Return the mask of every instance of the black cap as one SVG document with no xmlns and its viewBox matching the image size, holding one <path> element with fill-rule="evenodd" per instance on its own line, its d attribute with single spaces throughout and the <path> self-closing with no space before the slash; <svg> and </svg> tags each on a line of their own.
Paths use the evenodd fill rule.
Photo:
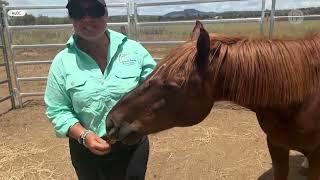
<svg viewBox="0 0 320 180">
<path fill-rule="evenodd" d="M 93 0 L 95 1 L 106 7 L 106 5 L 105 0 Z M 70 6 L 71 3 L 75 3 L 77 1 L 81 1 L 79 0 L 68 0 L 67 9 L 69 5 Z"/>
<path fill-rule="evenodd" d="M 80 1 L 82 0 L 68 0 L 68 3 L 66 7 L 69 11 L 73 6 L 78 6 Z M 90 1 L 95 2 L 99 4 L 103 7 L 104 7 L 105 11 L 104 14 L 105 12 L 105 16 L 108 16 L 108 10 L 106 5 L 105 0 L 92 0 Z M 70 17 L 70 14 L 69 15 Z"/>
</svg>

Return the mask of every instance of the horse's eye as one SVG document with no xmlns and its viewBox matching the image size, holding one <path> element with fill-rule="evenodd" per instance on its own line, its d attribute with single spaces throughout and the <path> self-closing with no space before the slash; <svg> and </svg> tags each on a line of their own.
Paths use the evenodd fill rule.
<svg viewBox="0 0 320 180">
<path fill-rule="evenodd" d="M 166 101 L 163 99 L 161 99 L 157 101 L 151 105 L 151 109 L 154 111 L 158 110 L 165 106 L 166 105 Z"/>
<path fill-rule="evenodd" d="M 150 88 L 150 81 L 143 83 L 141 87 L 142 90 L 146 90 Z"/>
<path fill-rule="evenodd" d="M 180 87 L 177 83 L 173 82 L 169 82 L 171 83 L 164 84 L 164 88 L 165 88 L 171 91 L 177 91 L 181 88 Z"/>
<path fill-rule="evenodd" d="M 152 86 L 156 85 L 158 80 L 154 79 L 152 79 L 148 81 L 148 85 L 151 86 Z"/>
</svg>

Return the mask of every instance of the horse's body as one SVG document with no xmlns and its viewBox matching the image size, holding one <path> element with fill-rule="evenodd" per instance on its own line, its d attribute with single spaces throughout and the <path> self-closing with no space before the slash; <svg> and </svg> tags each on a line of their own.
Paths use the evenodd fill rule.
<svg viewBox="0 0 320 180">
<path fill-rule="evenodd" d="M 320 33 L 312 36 L 297 40 L 281 40 L 251 39 L 218 35 L 214 34 L 209 36 L 199 21 L 193 32 L 193 40 L 183 45 L 172 52 L 160 63 L 152 75 L 140 86 L 131 92 L 120 101 L 109 114 L 108 122 L 109 137 L 128 142 L 134 142 L 143 134 L 148 134 L 178 126 L 190 126 L 201 122 L 209 113 L 214 102 L 222 100 L 232 101 L 255 112 L 260 125 L 267 136 L 268 146 L 272 160 L 274 171 L 274 179 L 279 180 L 287 179 L 289 150 L 296 150 L 303 153 L 309 160 L 308 180 L 320 180 L 320 37 Z"/>
</svg>

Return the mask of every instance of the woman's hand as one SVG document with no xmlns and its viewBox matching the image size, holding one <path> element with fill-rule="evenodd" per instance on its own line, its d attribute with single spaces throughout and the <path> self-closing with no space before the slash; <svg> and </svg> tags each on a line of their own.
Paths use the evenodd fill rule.
<svg viewBox="0 0 320 180">
<path fill-rule="evenodd" d="M 111 149 L 111 144 L 104 140 L 98 136 L 93 132 L 91 132 L 86 135 L 84 145 L 87 148 L 93 153 L 97 155 L 103 155 L 109 153 Z M 83 133 L 86 129 L 79 123 L 77 123 L 75 124 L 69 128 L 69 137 L 71 137 L 79 141 L 79 138 L 82 132 Z"/>
<path fill-rule="evenodd" d="M 93 153 L 97 155 L 104 155 L 110 152 L 111 150 L 111 144 L 110 144 L 106 141 L 101 138 L 94 133 L 92 132 L 91 132 L 86 136 L 84 146 L 90 150 Z"/>
</svg>

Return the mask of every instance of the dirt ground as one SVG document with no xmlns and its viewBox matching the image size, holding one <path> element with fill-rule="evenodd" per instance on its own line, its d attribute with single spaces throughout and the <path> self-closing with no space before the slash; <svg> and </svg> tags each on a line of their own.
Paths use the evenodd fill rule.
<svg viewBox="0 0 320 180">
<path fill-rule="evenodd" d="M 250 111 L 226 103 L 222 103 L 215 106 L 204 122 L 195 126 L 186 128 L 176 128 L 150 136 L 151 148 L 151 152 L 148 166 L 147 179 L 176 180 L 209 180 L 216 179 L 239 180 L 249 180 L 253 179 L 266 180 L 272 179 L 271 161 L 266 147 L 265 136 L 258 126 L 256 119 L 255 114 Z M 45 108 L 41 101 L 29 101 L 23 109 L 13 110 L 0 116 L 0 125 L 1 129 L 0 134 L 0 179 L 6 180 L 31 179 L 29 180 L 37 179 L 41 180 L 46 179 L 68 180 L 76 179 L 70 160 L 68 150 L 67 139 L 60 139 L 56 138 L 50 125 L 44 114 Z M 291 165 L 290 179 L 294 180 L 305 179 L 300 174 L 300 165 L 303 159 L 299 153 L 292 152 L 290 167 Z"/>
</svg>

